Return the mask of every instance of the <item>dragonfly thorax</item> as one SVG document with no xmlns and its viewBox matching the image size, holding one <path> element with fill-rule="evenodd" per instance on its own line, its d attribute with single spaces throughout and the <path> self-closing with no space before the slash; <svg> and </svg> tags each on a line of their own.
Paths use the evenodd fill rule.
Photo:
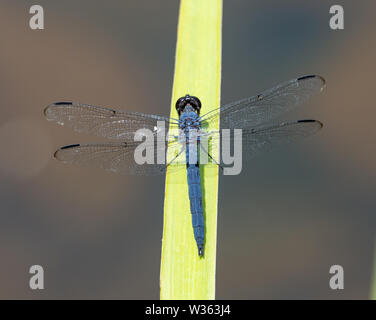
<svg viewBox="0 0 376 320">
<path fill-rule="evenodd" d="M 184 110 L 180 116 L 179 121 L 179 125 L 180 129 L 186 131 L 195 130 L 199 130 L 201 127 L 201 123 L 199 115 L 195 112 L 192 106 L 188 104 L 188 105 L 185 106 Z"/>
</svg>

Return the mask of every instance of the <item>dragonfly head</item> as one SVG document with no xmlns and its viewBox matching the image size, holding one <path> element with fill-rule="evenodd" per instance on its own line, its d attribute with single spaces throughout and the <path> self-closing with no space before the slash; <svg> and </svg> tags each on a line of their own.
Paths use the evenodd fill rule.
<svg viewBox="0 0 376 320">
<path fill-rule="evenodd" d="M 193 96 L 191 96 L 187 94 L 187 95 L 178 99 L 175 106 L 179 116 L 181 115 L 187 105 L 190 105 L 198 115 L 199 115 L 201 107 L 201 103 L 199 99 L 197 97 Z"/>
</svg>

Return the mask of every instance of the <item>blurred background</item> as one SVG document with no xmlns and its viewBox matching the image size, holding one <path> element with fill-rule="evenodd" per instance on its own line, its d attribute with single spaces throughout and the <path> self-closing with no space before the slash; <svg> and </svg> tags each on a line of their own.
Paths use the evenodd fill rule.
<svg viewBox="0 0 376 320">
<path fill-rule="evenodd" d="M 120 0 L 38 1 L 45 13 L 45 31 L 29 29 L 29 8 L 35 1 L 3 0 L 0 4 L 0 28 L 2 42 L 0 53 L 0 141 L 2 149 L 0 156 L 0 299 L 59 299 L 158 299 L 163 212 L 164 177 L 129 177 L 57 163 L 51 156 L 60 145 L 98 141 L 95 137 L 78 134 L 43 119 L 43 108 L 53 101 L 70 100 L 122 109 L 168 115 L 170 107 L 179 1 Z M 376 228 L 375 200 L 376 174 L 375 126 L 376 106 L 374 101 L 376 37 L 375 1 L 280 0 L 224 0 L 222 104 L 258 93 L 283 81 L 307 74 L 320 74 L 327 79 L 327 89 L 303 107 L 287 115 L 285 119 L 313 118 L 324 122 L 321 133 L 302 142 L 258 157 L 237 176 L 220 177 L 219 193 L 217 273 L 217 299 L 366 299 L 370 297 Z M 329 28 L 329 7 L 334 4 L 344 5 L 346 29 L 336 32 Z M 45 272 L 45 290 L 29 290 L 29 267 L 36 264 L 43 265 Z M 333 291 L 329 287 L 329 267 L 336 264 L 343 265 L 345 273 L 345 289 Z"/>
</svg>

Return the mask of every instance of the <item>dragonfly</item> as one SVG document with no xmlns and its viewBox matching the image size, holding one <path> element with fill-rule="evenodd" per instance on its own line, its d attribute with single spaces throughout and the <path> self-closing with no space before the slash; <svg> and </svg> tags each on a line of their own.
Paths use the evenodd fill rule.
<svg viewBox="0 0 376 320">
<path fill-rule="evenodd" d="M 71 128 L 78 132 L 91 134 L 115 140 L 107 143 L 74 144 L 61 147 L 54 153 L 54 157 L 62 162 L 99 167 L 113 172 L 140 175 L 151 175 L 164 174 L 169 170 L 172 174 L 179 170 L 186 170 L 193 233 L 197 246 L 199 256 L 203 257 L 204 253 L 205 231 L 200 169 L 210 166 L 225 168 L 226 163 L 213 154 L 220 143 L 229 142 L 232 136 L 223 134 L 224 129 L 241 129 L 242 159 L 247 161 L 262 151 L 267 150 L 274 146 L 283 145 L 314 134 L 324 126 L 320 121 L 310 119 L 280 122 L 271 122 L 274 118 L 304 103 L 312 96 L 322 91 L 326 84 L 323 77 L 316 75 L 307 75 L 285 82 L 251 97 L 221 106 L 201 116 L 201 102 L 198 97 L 188 94 L 178 99 L 175 106 L 179 118 L 174 118 L 137 112 L 118 111 L 114 109 L 67 101 L 52 103 L 45 108 L 44 113 L 46 119 Z M 142 143 L 145 147 L 150 147 L 154 156 L 159 152 L 167 150 L 164 161 L 146 162 L 142 164 L 136 161 L 135 153 Z M 173 132 L 167 134 L 165 139 L 151 139 L 147 141 L 136 137 L 140 130 L 147 130 L 154 138 L 161 134 L 161 122 Z M 209 161 L 201 161 L 202 154 L 206 155 Z M 217 127 L 220 119 L 219 130 L 209 130 Z M 174 128 L 179 131 L 174 133 Z"/>
</svg>

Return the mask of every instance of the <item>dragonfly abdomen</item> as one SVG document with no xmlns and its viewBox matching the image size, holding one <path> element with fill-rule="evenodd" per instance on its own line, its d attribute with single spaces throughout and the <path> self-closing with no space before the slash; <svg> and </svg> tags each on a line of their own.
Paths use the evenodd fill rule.
<svg viewBox="0 0 376 320">
<path fill-rule="evenodd" d="M 201 184 L 200 171 L 199 167 L 198 162 L 194 163 L 189 163 L 189 148 L 194 148 L 197 146 L 187 145 L 187 179 L 189 192 L 190 206 L 192 218 L 192 223 L 194 234 L 198 249 L 198 254 L 203 257 L 204 237 L 204 221 L 202 201 L 202 195 Z"/>
<path fill-rule="evenodd" d="M 195 239 L 197 244 L 199 256 L 203 256 L 204 231 L 204 222 L 202 202 L 202 196 L 201 187 L 200 174 L 199 167 L 195 165 L 189 165 L 187 169 L 187 173 L 189 193 L 190 204 L 192 219 L 192 223 L 194 234 Z"/>
</svg>

